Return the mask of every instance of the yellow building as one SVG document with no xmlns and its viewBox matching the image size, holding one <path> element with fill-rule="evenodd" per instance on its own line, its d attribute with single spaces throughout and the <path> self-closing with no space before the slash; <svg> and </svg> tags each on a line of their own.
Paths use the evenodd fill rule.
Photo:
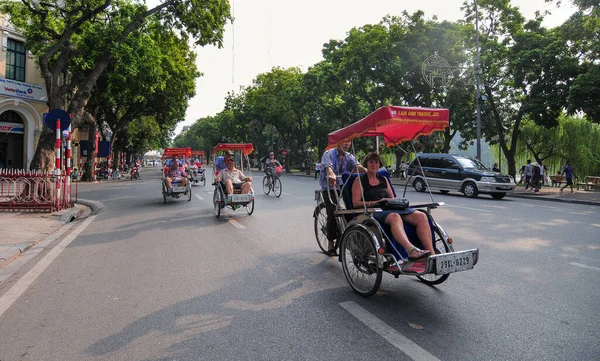
<svg viewBox="0 0 600 361">
<path fill-rule="evenodd" d="M 48 111 L 46 90 L 43 78 L 33 56 L 25 49 L 25 38 L 14 30 L 4 15 L 0 14 L 0 33 L 2 41 L 2 49 L 0 53 L 0 168 L 28 169 L 34 155 L 35 150 L 43 125 L 43 114 Z"/>
</svg>

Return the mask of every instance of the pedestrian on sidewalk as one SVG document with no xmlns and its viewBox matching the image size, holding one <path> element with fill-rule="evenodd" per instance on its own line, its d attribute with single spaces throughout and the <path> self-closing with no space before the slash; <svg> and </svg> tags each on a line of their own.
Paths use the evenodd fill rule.
<svg viewBox="0 0 600 361">
<path fill-rule="evenodd" d="M 560 188 L 560 192 L 563 193 L 564 189 L 569 185 L 571 189 L 571 193 L 574 193 L 573 185 L 574 169 L 573 165 L 569 160 L 566 165 L 563 169 L 563 173 L 565 176 L 566 180 L 566 184 L 562 187 Z"/>
<path fill-rule="evenodd" d="M 531 178 L 533 174 L 533 165 L 531 164 L 531 160 L 528 159 L 527 162 L 527 166 L 526 164 L 524 172 L 525 176 L 525 190 L 527 190 L 531 185 Z"/>
<path fill-rule="evenodd" d="M 540 165 L 536 162 L 532 163 L 532 174 L 530 182 L 531 187 L 534 192 L 539 192 L 539 191 L 541 187 L 540 185 L 542 177 L 542 173 Z"/>
</svg>

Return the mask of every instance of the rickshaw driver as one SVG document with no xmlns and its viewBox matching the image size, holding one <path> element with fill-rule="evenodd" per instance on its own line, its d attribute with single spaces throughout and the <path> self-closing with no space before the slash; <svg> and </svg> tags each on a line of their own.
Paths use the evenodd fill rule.
<svg viewBox="0 0 600 361">
<path fill-rule="evenodd" d="M 334 190 L 340 193 L 336 189 L 337 180 L 335 176 L 345 173 L 351 173 L 357 170 L 361 173 L 366 173 L 366 169 L 356 161 L 355 156 L 348 152 L 351 142 L 345 140 L 342 144 L 338 144 L 336 148 L 325 151 L 321 161 L 321 168 L 319 176 L 319 183 L 321 187 L 321 194 L 325 202 L 327 213 L 327 237 L 329 241 L 329 255 L 335 255 L 334 242 L 340 236 L 334 214 L 337 205 L 330 201 L 329 190 Z"/>
<path fill-rule="evenodd" d="M 181 166 L 181 162 L 177 159 L 173 159 L 171 163 L 165 171 L 165 184 L 170 193 L 172 190 L 172 182 L 180 182 L 180 186 L 185 186 L 187 183 L 187 179 L 185 175 L 185 169 Z"/>
<path fill-rule="evenodd" d="M 217 174 L 221 171 L 227 168 L 227 163 L 230 158 L 234 155 L 232 150 L 226 150 L 224 156 L 220 156 L 215 159 L 215 170 Z"/>
<path fill-rule="evenodd" d="M 251 192 L 251 186 L 252 178 L 246 176 L 239 170 L 235 168 L 234 160 L 231 158 L 229 158 L 226 164 L 228 168 L 221 170 L 219 174 L 215 179 L 218 182 L 222 181 L 225 187 L 225 190 L 228 196 L 233 195 L 234 189 L 240 189 L 242 194 L 247 194 Z"/>
</svg>

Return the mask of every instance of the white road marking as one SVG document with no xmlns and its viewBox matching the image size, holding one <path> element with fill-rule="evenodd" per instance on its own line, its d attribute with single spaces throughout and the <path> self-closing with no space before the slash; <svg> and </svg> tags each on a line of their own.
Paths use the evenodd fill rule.
<svg viewBox="0 0 600 361">
<path fill-rule="evenodd" d="M 200 200 L 204 200 L 204 198 L 197 194 L 195 194 L 195 198 L 196 197 Z"/>
<path fill-rule="evenodd" d="M 494 211 L 480 209 L 467 207 L 452 205 L 447 205 L 449 204 L 445 205 L 449 207 L 460 208 L 465 209 L 472 210 L 480 212 L 486 212 L 491 213 Z"/>
<path fill-rule="evenodd" d="M 283 195 L 291 196 L 289 195 L 292 195 L 286 192 L 282 192 Z"/>
<path fill-rule="evenodd" d="M 4 294 L 0 299 L 0 316 L 13 304 L 38 277 L 60 254 L 96 217 L 97 216 L 90 216 L 62 241 L 56 246 L 27 273 Z"/>
<path fill-rule="evenodd" d="M 424 360 L 437 361 L 440 360 L 395 330 L 361 307 L 354 302 L 348 302 L 340 303 L 340 305 L 355 317 L 385 339 L 412 359 L 418 361 Z"/>
<path fill-rule="evenodd" d="M 573 262 L 572 261 L 571 265 L 587 269 L 595 270 L 596 271 L 600 271 L 600 268 L 595 267 L 582 264 Z"/>
<path fill-rule="evenodd" d="M 247 228 L 235 220 L 230 218 L 230 219 L 227 221 L 235 227 L 239 229 L 243 229 Z"/>
</svg>

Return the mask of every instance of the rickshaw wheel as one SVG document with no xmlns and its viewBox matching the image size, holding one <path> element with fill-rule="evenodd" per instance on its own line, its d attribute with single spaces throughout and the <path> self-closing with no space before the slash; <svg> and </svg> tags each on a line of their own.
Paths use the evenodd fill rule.
<svg viewBox="0 0 600 361">
<path fill-rule="evenodd" d="M 383 262 L 375 247 L 374 235 L 371 231 L 361 226 L 355 225 L 347 229 L 343 234 L 340 249 L 341 258 L 344 274 L 348 282 L 355 292 L 364 297 L 370 296 L 376 293 L 380 286 L 382 279 L 382 272 Z"/>
<path fill-rule="evenodd" d="M 214 212 L 217 218 L 220 216 L 221 210 L 221 194 L 220 189 L 216 188 L 213 194 Z"/>
<path fill-rule="evenodd" d="M 250 215 L 253 213 L 254 209 L 254 200 L 251 201 L 251 202 L 245 205 L 246 210 L 249 216 Z"/>
<path fill-rule="evenodd" d="M 166 186 L 163 180 L 162 187 L 163 203 L 166 203 L 167 201 L 166 190 Z"/>
<path fill-rule="evenodd" d="M 316 208 L 314 212 L 314 230 L 316 239 L 319 246 L 323 253 L 329 253 L 328 247 L 327 230 L 327 213 L 326 208 L 324 203 L 320 203 Z"/>
<path fill-rule="evenodd" d="M 431 286 L 440 284 L 447 280 L 450 274 L 438 275 L 434 274 L 436 273 L 431 273 L 429 274 L 416 276 L 420 281 Z M 451 251 L 447 243 L 443 241 L 443 239 L 440 233 L 437 229 L 434 229 L 435 233 L 435 242 L 434 247 L 436 251 L 436 254 L 440 254 L 447 253 Z"/>
<path fill-rule="evenodd" d="M 281 196 L 282 192 L 282 186 L 281 182 L 279 178 L 274 178 L 273 189 L 274 195 L 278 198 Z"/>
<path fill-rule="evenodd" d="M 263 190 L 265 194 L 265 195 L 269 195 L 269 194 L 271 190 L 271 186 L 272 185 L 268 184 L 268 177 L 266 176 L 263 177 L 263 183 L 262 181 L 263 186 Z"/>
<path fill-rule="evenodd" d="M 206 176 L 203 176 L 203 186 L 207 185 L 206 184 Z"/>
<path fill-rule="evenodd" d="M 192 197 L 192 191 L 191 184 L 188 184 L 188 201 L 191 201 Z"/>
</svg>

